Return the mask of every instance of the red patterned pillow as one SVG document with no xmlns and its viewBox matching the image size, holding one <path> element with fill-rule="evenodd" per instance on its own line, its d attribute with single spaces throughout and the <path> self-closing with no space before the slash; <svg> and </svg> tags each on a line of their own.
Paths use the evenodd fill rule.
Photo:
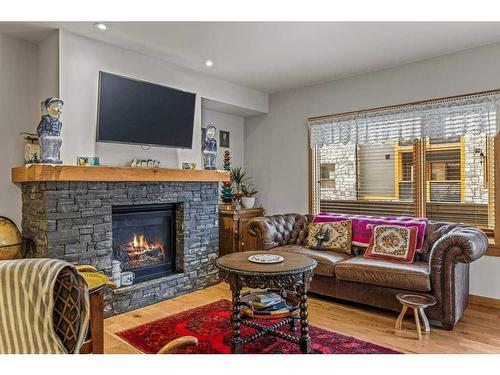
<svg viewBox="0 0 500 375">
<path fill-rule="evenodd" d="M 368 248 L 364 255 L 367 258 L 379 258 L 392 260 L 407 263 L 412 263 L 416 252 L 417 231 L 417 227 L 405 227 L 393 225 L 378 225 L 373 228 L 373 233 Z"/>
</svg>

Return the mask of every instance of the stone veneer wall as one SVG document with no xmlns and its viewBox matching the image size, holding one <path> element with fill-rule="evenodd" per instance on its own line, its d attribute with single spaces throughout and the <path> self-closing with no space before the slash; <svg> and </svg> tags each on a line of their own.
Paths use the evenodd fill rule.
<svg viewBox="0 0 500 375">
<path fill-rule="evenodd" d="M 214 284 L 218 282 L 218 274 L 215 262 L 218 256 L 218 183 L 175 182 L 150 183 L 86 182 L 39 182 L 22 184 L 23 219 L 22 224 L 23 236 L 34 240 L 35 248 L 33 253 L 26 256 L 58 258 L 72 263 L 89 264 L 110 275 L 112 255 L 112 206 L 166 203 L 176 203 L 176 273 L 160 278 L 106 292 L 105 300 L 105 312 L 107 316 L 131 310 Z"/>
<path fill-rule="evenodd" d="M 322 188 L 320 199 L 329 200 L 352 200 L 356 199 L 356 144 L 352 143 L 353 144 L 326 145 L 320 148 L 320 163 L 335 163 L 335 171 L 331 177 L 335 179 L 335 188 Z"/>
<path fill-rule="evenodd" d="M 485 184 L 485 169 L 483 165 L 485 161 L 483 157 L 480 155 L 481 151 L 484 155 L 487 155 L 486 137 L 475 136 L 467 134 L 464 138 L 465 149 L 464 152 L 465 161 L 464 166 L 465 174 L 464 178 L 465 188 L 465 202 L 470 203 L 488 204 L 488 184 Z"/>
</svg>

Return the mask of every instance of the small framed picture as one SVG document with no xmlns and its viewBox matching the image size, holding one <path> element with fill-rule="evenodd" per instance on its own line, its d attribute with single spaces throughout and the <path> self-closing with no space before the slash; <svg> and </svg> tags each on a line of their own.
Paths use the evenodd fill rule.
<svg viewBox="0 0 500 375">
<path fill-rule="evenodd" d="M 196 163 L 192 162 L 183 162 L 182 165 L 182 169 L 187 170 L 192 170 L 196 169 Z"/>
<path fill-rule="evenodd" d="M 89 158 L 87 157 L 78 156 L 77 159 L 77 165 L 80 166 L 89 166 Z"/>
<path fill-rule="evenodd" d="M 100 166 L 99 157 L 88 157 L 78 156 L 77 159 L 77 165 L 80 166 Z"/>
<path fill-rule="evenodd" d="M 221 129 L 220 134 L 220 147 L 227 148 L 231 147 L 230 146 L 230 132 L 228 131 L 222 131 Z"/>
<path fill-rule="evenodd" d="M 99 157 L 88 157 L 88 165 L 95 166 L 99 166 L 100 164 L 100 162 Z"/>
</svg>

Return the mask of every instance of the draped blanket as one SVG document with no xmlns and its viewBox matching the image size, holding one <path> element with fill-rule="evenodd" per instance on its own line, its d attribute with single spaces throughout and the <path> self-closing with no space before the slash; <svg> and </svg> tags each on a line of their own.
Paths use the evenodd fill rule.
<svg viewBox="0 0 500 375">
<path fill-rule="evenodd" d="M 396 225 L 406 227 L 417 227 L 417 238 L 416 251 L 421 252 L 423 246 L 427 222 L 427 218 L 417 218 L 406 216 L 389 216 L 385 217 L 379 216 L 350 215 L 346 214 L 325 213 L 322 212 L 315 216 L 313 220 L 314 223 L 331 222 L 346 220 L 352 220 L 352 244 L 363 247 L 368 247 L 372 234 L 372 227 L 376 225 Z"/>
<path fill-rule="evenodd" d="M 23 259 L 0 262 L 0 353 L 35 354 L 55 354 L 68 352 L 56 332 L 53 319 L 55 304 L 54 288 L 58 276 L 67 266 L 74 270 L 72 265 L 64 261 L 53 259 Z M 89 305 L 87 288 L 82 279 L 83 287 L 83 301 L 80 313 L 80 328 L 75 339 L 74 352 L 78 352 L 86 336 L 88 324 Z"/>
</svg>

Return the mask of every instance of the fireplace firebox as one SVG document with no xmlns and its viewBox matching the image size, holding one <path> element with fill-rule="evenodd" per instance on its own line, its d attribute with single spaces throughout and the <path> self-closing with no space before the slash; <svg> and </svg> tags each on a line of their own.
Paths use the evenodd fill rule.
<svg viewBox="0 0 500 375">
<path fill-rule="evenodd" d="M 175 271 L 175 204 L 155 204 L 151 205 L 112 206 L 112 226 L 113 258 L 121 262 L 122 271 L 132 271 L 135 275 L 134 284 L 165 276 Z"/>
</svg>

